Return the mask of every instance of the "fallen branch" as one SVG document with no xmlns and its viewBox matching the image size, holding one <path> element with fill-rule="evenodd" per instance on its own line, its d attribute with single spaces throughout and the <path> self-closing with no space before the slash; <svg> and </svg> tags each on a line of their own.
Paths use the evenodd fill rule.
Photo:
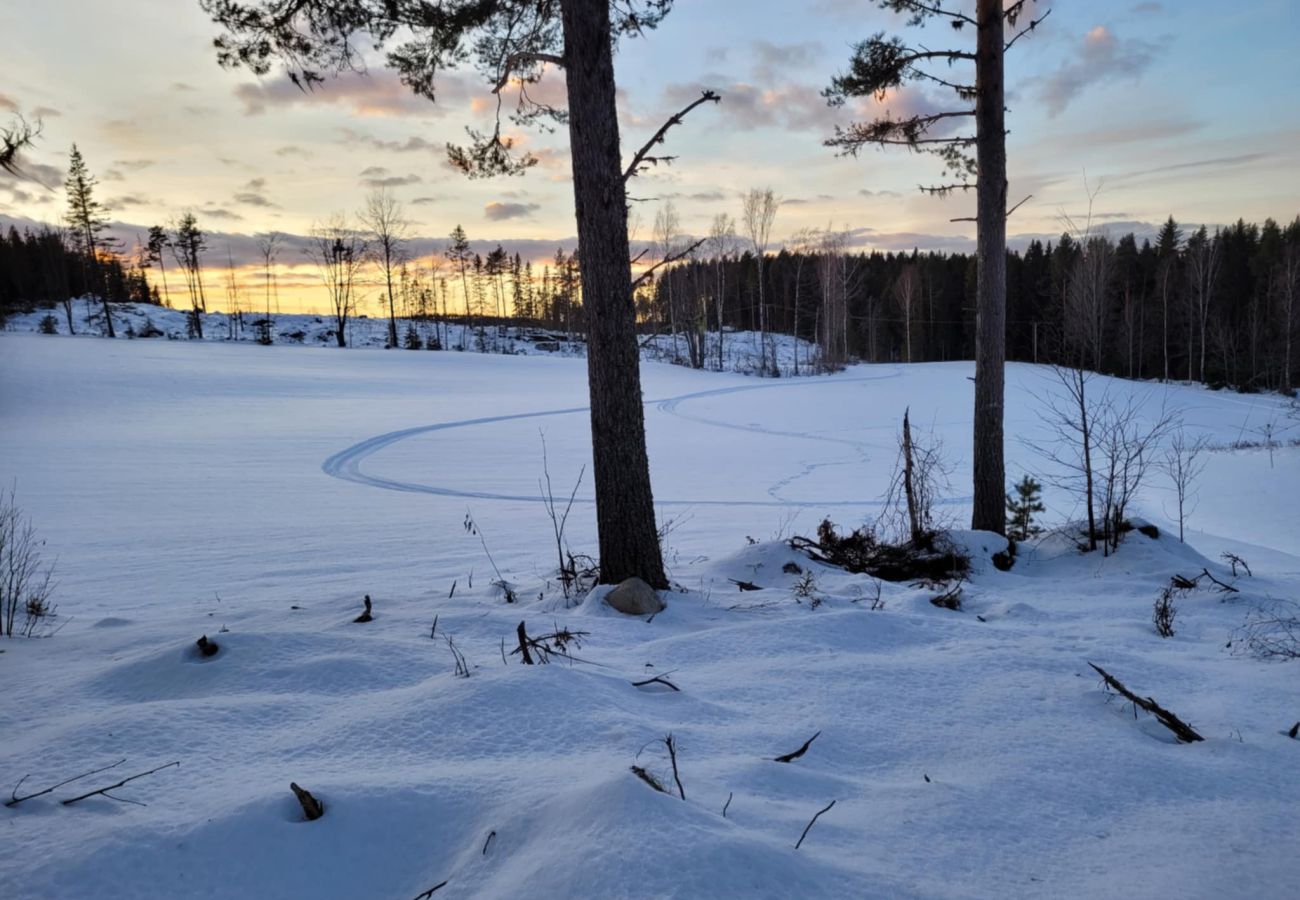
<svg viewBox="0 0 1300 900">
<path fill-rule="evenodd" d="M 175 761 L 126 778 L 112 785 L 72 798 L 61 801 L 63 805 L 67 806 L 96 795 L 107 795 L 108 791 L 114 790 L 130 782 L 173 766 L 180 766 L 180 761 Z M 136 801 L 130 801 L 114 797 L 109 798 L 123 802 L 139 803 Z"/>
<path fill-rule="evenodd" d="M 1229 562 L 1232 568 L 1232 573 L 1235 578 L 1237 574 L 1238 565 L 1243 568 L 1247 576 L 1253 577 L 1253 574 L 1247 562 L 1238 555 L 1231 552 L 1223 552 L 1222 557 L 1225 561 Z"/>
<path fill-rule="evenodd" d="M 760 586 L 752 582 L 734 579 L 727 579 L 732 583 L 736 585 L 741 592 L 749 591 L 758 591 L 763 589 Z"/>
<path fill-rule="evenodd" d="M 680 799 L 685 800 L 683 787 L 679 775 L 677 761 L 676 743 L 673 736 L 670 732 L 664 739 L 664 743 L 668 750 L 671 762 L 674 780 L 677 787 Z"/>
<path fill-rule="evenodd" d="M 673 691 L 680 692 L 680 688 L 667 679 L 667 675 L 672 673 L 664 673 L 642 681 L 632 682 L 632 686 L 639 687 L 657 683 L 664 685 Z"/>
<path fill-rule="evenodd" d="M 521 621 L 517 627 L 518 649 L 524 664 L 531 665 L 535 665 L 529 649 L 529 639 L 525 629 L 525 622 Z"/>
<path fill-rule="evenodd" d="M 1287 733 L 1290 738 L 1297 739 L 1300 735 L 1300 721 L 1297 721 Z"/>
<path fill-rule="evenodd" d="M 313 796 L 310 792 L 291 782 L 290 787 L 301 805 L 304 815 L 309 822 L 320 818 L 324 813 L 323 804 Z"/>
<path fill-rule="evenodd" d="M 488 849 L 492 840 L 496 837 L 496 830 L 491 830 L 486 839 L 482 851 L 482 855 L 486 855 Z"/>
<path fill-rule="evenodd" d="M 722 809 L 721 813 L 723 818 L 727 818 L 727 811 L 732 800 L 735 792 L 729 792 L 728 798 Z"/>
<path fill-rule="evenodd" d="M 102 772 L 122 764 L 127 760 L 123 759 L 110 765 L 78 775 L 54 785 L 44 790 L 20 797 L 16 795 L 21 784 L 31 776 L 26 774 L 15 786 L 11 794 L 11 799 L 5 803 L 5 807 L 13 807 L 24 801 L 50 793 L 62 786 L 85 777 Z"/>
<path fill-rule="evenodd" d="M 810 821 L 803 831 L 794 849 L 798 850 L 812 827 L 821 815 L 828 811 L 835 805 L 836 801 L 832 800 L 827 806 L 817 812 Z"/>
<path fill-rule="evenodd" d="M 1102 677 L 1107 685 L 1138 707 L 1154 715 L 1160 723 L 1173 732 L 1180 742 L 1191 743 L 1204 740 L 1197 732 L 1171 712 L 1163 708 L 1152 698 L 1142 698 L 1136 695 L 1114 677 L 1096 664 L 1088 663 Z"/>
<path fill-rule="evenodd" d="M 822 732 L 819 730 L 795 751 L 776 757 L 773 761 L 784 763 L 788 763 L 803 756 L 807 751 L 812 743 Z"/>
</svg>

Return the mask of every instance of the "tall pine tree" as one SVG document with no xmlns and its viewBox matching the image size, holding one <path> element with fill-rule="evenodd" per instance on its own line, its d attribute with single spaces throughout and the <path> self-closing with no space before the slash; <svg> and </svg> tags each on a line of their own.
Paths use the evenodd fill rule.
<svg viewBox="0 0 1300 900">
<path fill-rule="evenodd" d="M 71 149 L 68 175 L 65 183 L 68 199 L 68 221 L 79 250 L 84 256 L 88 270 L 87 281 L 92 293 L 98 293 L 105 321 L 105 335 L 111 338 L 116 337 L 105 284 L 99 261 L 99 254 L 103 247 L 102 234 L 108 228 L 102 205 L 94 198 L 94 191 L 97 181 L 90 173 L 78 148 L 74 143 Z"/>
</svg>

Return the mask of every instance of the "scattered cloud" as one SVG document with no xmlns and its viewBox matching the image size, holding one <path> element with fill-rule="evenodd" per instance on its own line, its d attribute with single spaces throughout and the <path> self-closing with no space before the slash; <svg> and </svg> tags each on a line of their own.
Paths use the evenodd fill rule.
<svg viewBox="0 0 1300 900">
<path fill-rule="evenodd" d="M 32 109 L 32 114 L 35 118 L 40 119 L 58 118 L 62 116 L 61 110 L 46 106 L 38 106 Z"/>
<path fill-rule="evenodd" d="M 825 46 L 817 41 L 811 41 L 787 44 L 778 44 L 763 40 L 756 40 L 750 45 L 755 60 L 751 71 L 753 79 L 762 83 L 778 83 L 787 82 L 790 70 L 803 71 L 825 57 Z"/>
<path fill-rule="evenodd" d="M 20 106 L 14 99 L 7 95 L 0 93 L 0 108 L 9 112 L 16 113 L 20 111 Z"/>
<path fill-rule="evenodd" d="M 228 221 L 235 221 L 242 220 L 243 216 L 230 210 L 220 207 L 212 207 L 201 209 L 198 215 L 207 217 L 213 219 Z"/>
<path fill-rule="evenodd" d="M 1135 4 L 1132 8 L 1132 12 L 1140 14 L 1155 14 L 1163 11 L 1163 4 L 1158 2 L 1143 2 Z"/>
<path fill-rule="evenodd" d="M 389 69 L 378 69 L 368 74 L 348 73 L 309 90 L 302 90 L 285 76 L 261 82 L 247 82 L 236 85 L 234 96 L 243 103 L 245 115 L 260 115 L 273 108 L 307 107 L 331 104 L 346 107 L 352 114 L 365 117 L 418 116 L 439 116 L 469 96 L 471 88 L 467 76 L 445 72 L 439 76 L 438 104 L 418 95 L 400 81 L 397 75 Z"/>
<path fill-rule="evenodd" d="M 493 201 L 488 203 L 484 209 L 484 214 L 487 219 L 493 221 L 498 221 L 516 218 L 527 217 L 541 208 L 539 204 L 533 203 L 522 203 Z"/>
<path fill-rule="evenodd" d="M 289 157 L 312 158 L 315 154 L 308 149 L 295 145 L 285 145 L 278 148 L 274 151 L 275 155 L 281 157 Z"/>
<path fill-rule="evenodd" d="M 423 179 L 418 175 L 414 174 L 402 175 L 392 175 L 387 168 L 380 166 L 371 166 L 364 169 L 359 173 L 362 183 L 367 186 L 373 188 L 405 186 L 420 183 Z"/>
<path fill-rule="evenodd" d="M 411 200 L 410 204 L 414 206 L 434 204 L 438 202 L 438 198 L 427 196 L 421 196 Z"/>
<path fill-rule="evenodd" d="M 445 152 L 445 144 L 433 142 L 417 135 L 408 136 L 405 140 L 383 140 L 347 127 L 339 128 L 342 135 L 341 142 L 348 145 L 365 145 L 377 150 L 399 153 L 426 152 Z"/>
<path fill-rule="evenodd" d="M 169 87 L 173 92 L 193 92 L 198 89 L 186 83 L 177 81 L 172 83 Z"/>
<path fill-rule="evenodd" d="M 1137 80 L 1151 66 L 1159 54 L 1160 49 L 1156 44 L 1138 39 L 1122 39 L 1104 25 L 1098 25 L 1087 32 L 1083 38 L 1057 70 L 1046 77 L 1039 90 L 1049 115 L 1054 117 L 1062 112 L 1079 94 L 1092 85 L 1121 80 Z"/>
<path fill-rule="evenodd" d="M 151 205 L 152 201 L 150 199 L 138 194 L 130 194 L 107 200 L 104 205 L 105 209 L 113 212 L 123 210 L 130 207 Z"/>
</svg>

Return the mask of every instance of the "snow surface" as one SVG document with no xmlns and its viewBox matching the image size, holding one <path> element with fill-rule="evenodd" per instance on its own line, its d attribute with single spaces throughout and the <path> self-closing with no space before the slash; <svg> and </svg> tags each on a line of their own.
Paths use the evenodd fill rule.
<svg viewBox="0 0 1300 900">
<path fill-rule="evenodd" d="M 479 326 L 398 318 L 398 339 L 404 346 L 408 328 L 413 324 L 423 343 L 435 338 L 450 350 L 516 355 L 585 356 L 585 343 L 571 339 L 563 330 L 510 326 Z M 118 336 L 189 341 L 186 310 L 142 304 L 116 303 L 111 305 Z M 272 344 L 337 349 L 336 322 L 331 315 L 281 314 L 272 317 Z M 256 343 L 259 334 L 253 324 L 264 316 L 255 310 L 236 318 L 215 310 L 201 315 L 204 341 Z M 749 375 L 761 369 L 761 335 L 751 331 L 726 331 L 723 340 L 723 370 Z M 815 345 L 789 335 L 769 333 L 767 359 L 774 357 L 782 375 L 807 374 L 809 361 L 817 358 Z M 386 315 L 351 315 L 344 332 L 347 348 L 383 348 L 387 344 L 389 323 Z M 61 306 L 11 314 L 3 324 L 4 331 L 40 332 L 42 320 L 52 317 L 56 334 L 69 336 L 65 310 Z M 685 365 L 689 362 L 684 338 L 666 333 L 641 338 L 644 359 Z M 76 337 L 99 336 L 104 330 L 100 302 L 90 297 L 72 301 Z M 706 367 L 712 370 L 717 364 L 717 333 L 706 335 Z"/>
<path fill-rule="evenodd" d="M 876 516 L 903 408 L 953 455 L 952 521 L 968 516 L 971 364 L 857 366 L 828 378 L 761 380 L 649 363 L 643 367 L 652 472 L 676 591 L 652 622 L 615 615 L 594 596 L 568 609 L 553 580 L 553 535 L 538 496 L 544 431 L 555 494 L 567 494 L 589 456 L 584 359 L 356 349 L 340 355 L 224 342 L 66 340 L 0 333 L 0 483 L 12 482 L 58 563 L 61 629 L 54 638 L 0 643 L 0 784 L 39 788 L 125 757 L 122 766 L 0 812 L 0 898 L 130 897 L 409 898 L 446 880 L 436 897 L 1286 897 L 1300 884 L 1300 744 L 1283 733 L 1300 717 L 1298 663 L 1261 663 L 1225 649 L 1253 601 L 1300 596 L 1300 449 L 1214 453 L 1202 482 L 1187 546 L 1169 536 L 1170 492 L 1156 483 L 1134 510 L 1162 527 L 1158 540 L 1132 533 L 1114 558 L 1079 554 L 1058 534 L 1026 547 L 1009 574 L 987 562 L 999 538 L 963 532 L 978 562 L 959 613 L 934 608 L 924 588 L 885 584 L 874 611 L 875 581 L 813 564 L 778 539 L 811 532 L 824 514 L 847 526 Z M 1112 388 L 1181 412 L 1190 427 L 1224 444 L 1285 413 L 1281 400 L 1113 381 Z M 1230 548 L 1254 567 L 1231 600 L 1202 589 L 1181 601 L 1175 638 L 1154 635 L 1150 603 L 1173 572 L 1232 578 L 1218 556 Z M 1043 369 L 1008 366 L 1008 474 L 1040 467 L 1020 439 L 1042 434 L 1039 395 L 1054 388 Z M 536 635 L 560 626 L 589 632 L 574 664 L 502 665 L 520 620 Z M 1180 746 L 1156 722 L 1100 688 L 1089 659 L 1191 722 L 1207 740 Z M 634 762 L 673 782 L 661 737 L 675 735 L 685 800 L 654 792 L 628 771 Z M 568 527 L 573 550 L 595 553 L 589 471 Z M 176 759 L 182 763 L 113 792 L 144 807 L 97 797 L 67 808 L 58 801 Z M 303 823 L 288 782 L 312 789 L 327 808 L 319 822 Z M 796 597 L 789 561 L 814 572 L 816 604 Z M 479 535 L 520 600 L 506 604 Z M 1052 521 L 1078 513 L 1069 499 L 1049 488 Z M 447 633 L 471 664 L 471 678 L 455 678 Z M 203 633 L 222 644 L 218 656 L 202 660 L 191 645 Z M 789 765 L 771 761 L 821 731 L 805 756 Z M 681 692 L 630 683 L 667 671 Z M 353 625 L 363 593 L 375 598 L 375 621 Z M 810 818 L 834 799 L 798 851 L 793 847 Z M 729 579 L 757 582 L 764 590 L 740 593 Z"/>
</svg>

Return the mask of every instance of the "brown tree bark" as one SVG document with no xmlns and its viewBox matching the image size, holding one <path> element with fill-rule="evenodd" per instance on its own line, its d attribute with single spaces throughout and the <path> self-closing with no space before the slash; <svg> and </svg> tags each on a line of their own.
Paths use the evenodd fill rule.
<svg viewBox="0 0 1300 900">
<path fill-rule="evenodd" d="M 615 583 L 636 575 L 657 589 L 667 587 L 656 528 L 645 435 L 627 231 L 627 209 L 618 128 L 608 0 L 562 0 L 562 9 L 575 208 L 579 241 L 579 259 L 587 327 L 594 480 L 602 583 Z"/>
<path fill-rule="evenodd" d="M 1004 110 L 1004 37 L 1002 0 L 978 0 L 976 143 L 978 162 L 977 215 L 977 322 L 973 459 L 973 499 L 972 528 L 1005 534 L 1005 481 L 1003 437 L 1004 395 L 1006 264 L 1005 242 L 1007 189 Z"/>
</svg>

